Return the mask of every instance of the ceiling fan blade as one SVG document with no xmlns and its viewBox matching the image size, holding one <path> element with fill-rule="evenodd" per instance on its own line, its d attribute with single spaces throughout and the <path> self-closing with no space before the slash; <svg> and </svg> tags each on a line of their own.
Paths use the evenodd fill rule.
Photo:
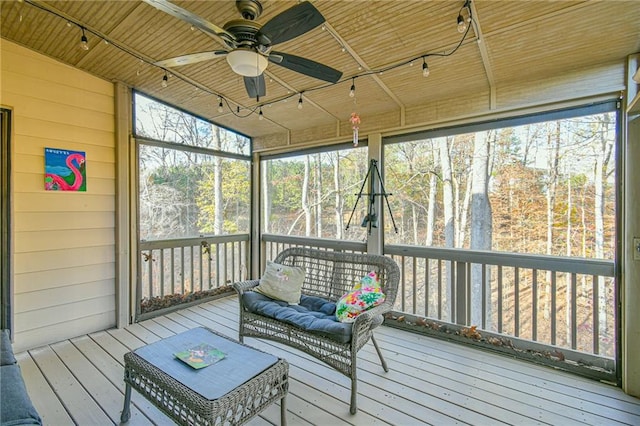
<svg viewBox="0 0 640 426">
<path fill-rule="evenodd" d="M 281 52 L 272 52 L 268 58 L 271 62 L 299 73 L 325 81 L 332 83 L 338 82 L 342 76 L 342 72 L 317 62 L 301 57 Z"/>
<path fill-rule="evenodd" d="M 142 0 L 146 3 L 170 15 L 187 22 L 203 31 L 216 36 L 233 45 L 235 45 L 235 36 L 222 28 L 204 19 L 193 13 L 174 4 L 167 0 Z"/>
<path fill-rule="evenodd" d="M 200 62 L 217 58 L 217 57 L 226 55 L 229 52 L 222 50 L 215 51 L 209 51 L 191 54 L 184 55 L 155 62 L 154 65 L 164 68 L 167 67 L 173 67 L 197 63 Z"/>
<path fill-rule="evenodd" d="M 264 73 L 256 77 L 243 77 L 244 79 L 245 87 L 250 98 L 256 98 L 266 96 L 266 88 L 265 84 Z"/>
<path fill-rule="evenodd" d="M 307 0 L 286 10 L 265 23 L 259 31 L 257 35 L 258 41 L 264 45 L 273 45 L 290 40 L 303 34 L 323 23 L 325 19 L 321 13 Z"/>
</svg>

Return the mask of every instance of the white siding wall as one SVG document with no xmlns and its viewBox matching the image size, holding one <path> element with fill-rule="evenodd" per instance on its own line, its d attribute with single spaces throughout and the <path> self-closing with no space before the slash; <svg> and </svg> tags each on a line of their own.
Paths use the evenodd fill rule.
<svg viewBox="0 0 640 426">
<path fill-rule="evenodd" d="M 114 88 L 112 84 L 2 39 L 0 45 L 1 74 L 0 87 L 0 104 L 13 110 L 12 158 L 14 266 L 14 302 L 15 350 L 19 351 L 115 326 L 115 150 Z M 87 192 L 44 191 L 44 147 L 86 151 Z"/>
</svg>

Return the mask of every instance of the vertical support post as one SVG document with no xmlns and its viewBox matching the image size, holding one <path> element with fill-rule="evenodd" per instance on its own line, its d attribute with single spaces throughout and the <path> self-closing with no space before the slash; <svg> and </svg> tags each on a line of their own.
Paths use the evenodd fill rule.
<svg viewBox="0 0 640 426">
<path fill-rule="evenodd" d="M 371 254 L 383 254 L 383 239 L 384 225 L 383 202 L 382 197 L 377 197 L 373 196 L 371 201 L 375 210 L 378 214 L 378 228 L 371 228 L 371 232 L 368 234 L 367 245 L 367 252 Z M 379 165 L 382 155 L 382 138 L 381 134 L 377 133 L 368 135 L 368 164 L 371 164 L 371 160 L 376 160 Z M 376 181 L 370 188 L 371 193 L 382 193 L 380 182 Z"/>
<path fill-rule="evenodd" d="M 265 264 L 266 248 L 261 239 L 261 210 L 260 206 L 261 202 L 260 189 L 262 184 L 261 179 L 261 159 L 259 153 L 254 153 L 252 160 L 252 202 L 251 211 L 252 209 L 251 237 L 249 242 L 250 246 L 250 250 L 246 250 L 249 255 L 249 259 L 244 260 L 251 263 L 247 265 L 248 273 L 247 280 L 258 276 L 261 271 L 261 265 Z"/>
<path fill-rule="evenodd" d="M 121 83 L 114 83 L 115 100 L 115 144 L 116 166 L 116 206 L 115 210 L 116 230 L 116 271 L 115 275 L 116 297 L 116 327 L 121 328 L 128 326 L 133 315 L 131 302 L 134 291 L 132 285 L 135 281 L 135 275 L 129 273 L 132 271 L 129 253 L 137 253 L 130 247 L 131 235 L 137 235 L 131 232 L 131 210 L 130 197 L 130 176 L 129 135 L 132 129 L 131 93 L 128 87 Z"/>
<path fill-rule="evenodd" d="M 455 323 L 459 325 L 469 325 L 469 313 L 467 309 L 467 301 L 469 297 L 467 282 L 468 278 L 467 273 L 467 265 L 465 262 L 457 261 L 455 265 Z"/>
<path fill-rule="evenodd" d="M 622 200 L 620 204 L 620 222 L 623 238 L 619 266 L 621 263 L 623 273 L 619 273 L 620 269 L 616 270 L 616 276 L 620 278 L 620 305 L 615 304 L 616 308 L 621 310 L 621 320 L 622 324 L 619 337 L 622 343 L 621 351 L 616 354 L 620 354 L 622 362 L 622 387 L 625 392 L 634 396 L 640 396 L 640 365 L 637 361 L 637 355 L 640 351 L 639 327 L 640 321 L 640 311 L 637 307 L 637 302 L 640 298 L 640 260 L 635 260 L 633 256 L 634 251 L 633 242 L 633 237 L 640 237 L 640 218 L 637 201 L 640 197 L 640 168 L 636 166 L 640 160 L 640 118 L 636 109 L 635 113 L 628 110 L 622 114 L 621 123 L 622 146 L 619 164 L 624 184 L 620 191 Z M 640 88 L 640 84 L 636 84 L 632 77 L 640 67 L 640 52 L 629 56 L 626 76 L 627 88 L 627 96 L 637 98 Z M 627 98 L 625 104 L 627 108 L 632 99 Z"/>
</svg>

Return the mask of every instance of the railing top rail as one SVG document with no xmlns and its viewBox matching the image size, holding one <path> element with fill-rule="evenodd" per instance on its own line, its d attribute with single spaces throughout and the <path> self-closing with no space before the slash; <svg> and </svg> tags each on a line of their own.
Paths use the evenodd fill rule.
<svg viewBox="0 0 640 426">
<path fill-rule="evenodd" d="M 341 251 L 345 250 L 359 252 L 367 252 L 367 244 L 362 242 L 320 238 L 299 237 L 295 236 L 288 236 L 273 234 L 262 234 L 262 240 L 265 242 L 279 243 L 303 246 L 307 246 L 331 249 Z"/>
<path fill-rule="evenodd" d="M 139 243 L 139 247 L 141 250 L 169 248 L 176 247 L 196 246 L 201 244 L 204 241 L 210 244 L 217 244 L 231 242 L 249 241 L 249 234 L 235 234 L 231 235 L 202 236 L 189 238 L 181 238 L 158 240 L 146 241 L 144 240 Z"/>
<path fill-rule="evenodd" d="M 581 274 L 611 277 L 615 276 L 614 261 L 608 260 L 542 255 L 474 250 L 455 248 L 425 247 L 406 245 L 385 245 L 383 254 L 390 255 L 407 256 L 481 264 L 495 265 Z"/>
</svg>

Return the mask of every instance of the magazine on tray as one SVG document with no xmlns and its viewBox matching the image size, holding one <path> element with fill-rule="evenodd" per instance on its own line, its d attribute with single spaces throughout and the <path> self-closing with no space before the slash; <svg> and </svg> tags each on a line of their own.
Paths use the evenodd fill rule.
<svg viewBox="0 0 640 426">
<path fill-rule="evenodd" d="M 221 351 L 210 345 L 205 343 L 202 343 L 173 354 L 177 358 L 184 362 L 188 365 L 195 369 L 203 368 L 216 363 L 224 358 L 225 354 Z"/>
</svg>

